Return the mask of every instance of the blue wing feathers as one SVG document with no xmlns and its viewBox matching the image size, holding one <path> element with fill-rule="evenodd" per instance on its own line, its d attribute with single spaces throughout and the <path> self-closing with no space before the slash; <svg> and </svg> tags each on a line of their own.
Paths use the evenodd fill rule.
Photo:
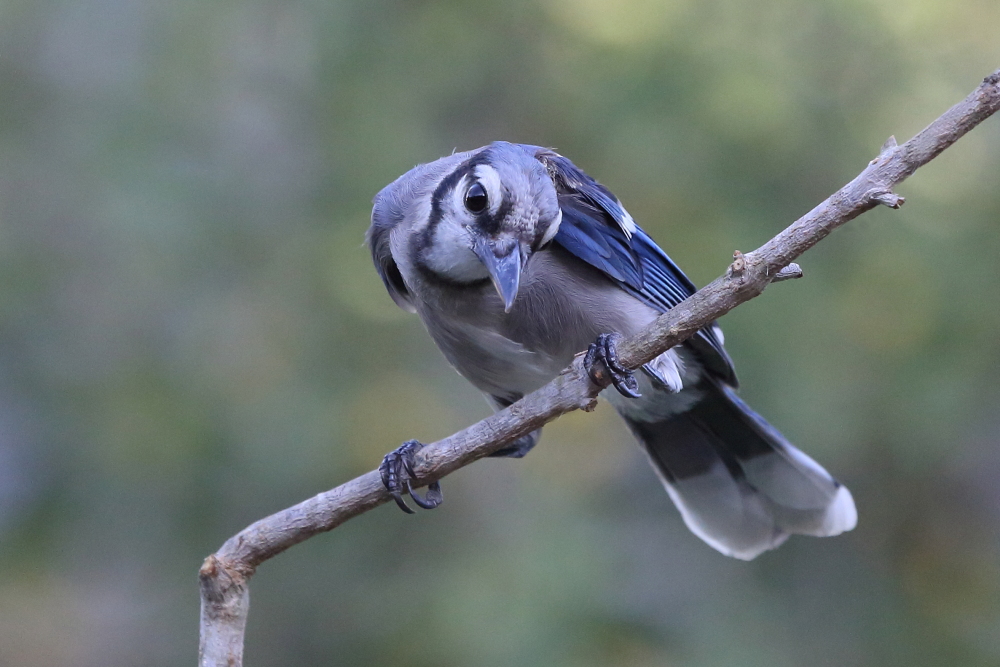
<svg viewBox="0 0 1000 667">
<path fill-rule="evenodd" d="M 554 241 L 576 257 L 600 270 L 617 282 L 626 290 L 661 312 L 668 310 L 696 292 L 696 287 L 662 249 L 640 228 L 635 224 L 614 195 L 567 159 L 547 149 L 526 146 L 547 168 L 558 192 L 563 218 Z M 707 367 L 733 387 L 737 382 L 731 361 L 712 327 L 700 330 L 689 342 L 705 361 Z"/>
<path fill-rule="evenodd" d="M 646 280 L 642 290 L 644 297 L 658 303 L 660 310 L 669 309 L 695 292 L 696 288 L 686 276 L 641 228 L 637 227 L 632 243 L 642 263 Z"/>
<path fill-rule="evenodd" d="M 574 201 L 573 195 L 562 195 L 559 200 L 564 217 L 554 240 L 574 255 L 618 281 L 638 290 L 643 286 L 643 269 L 639 258 L 629 243 L 628 239 L 619 227 L 605 219 L 608 214 L 579 201 Z"/>
</svg>

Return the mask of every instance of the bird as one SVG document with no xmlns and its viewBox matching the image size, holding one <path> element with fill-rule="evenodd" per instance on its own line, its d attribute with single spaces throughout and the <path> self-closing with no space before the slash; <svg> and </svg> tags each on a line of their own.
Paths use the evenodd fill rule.
<svg viewBox="0 0 1000 667">
<path fill-rule="evenodd" d="M 599 394 L 614 407 L 644 451 L 689 530 L 726 556 L 749 560 L 783 543 L 790 535 L 833 536 L 855 528 L 858 514 L 850 491 L 755 412 L 737 395 L 738 381 L 719 326 L 715 321 L 634 372 L 622 367 L 617 358 L 617 340 L 641 330 L 696 291 L 695 285 L 635 221 L 613 193 L 553 149 L 499 141 L 474 150 L 455 153 L 411 169 L 376 194 L 366 240 L 376 269 L 393 301 L 403 309 L 418 315 L 446 360 L 499 410 L 546 384 L 586 350 L 584 364 L 592 378 L 606 372 L 613 382 Z M 407 491 L 419 507 L 433 509 L 443 501 L 439 482 L 432 483 L 423 498 L 412 487 L 414 456 L 423 444 L 411 439 L 386 456 L 379 468 L 383 483 L 402 510 L 413 513 L 401 497 Z M 539 441 L 540 429 L 503 447 L 492 456 L 523 457 Z"/>
</svg>

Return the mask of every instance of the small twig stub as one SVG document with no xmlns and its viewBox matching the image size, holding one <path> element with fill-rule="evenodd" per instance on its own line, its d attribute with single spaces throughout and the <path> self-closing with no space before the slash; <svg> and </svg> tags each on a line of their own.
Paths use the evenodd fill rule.
<svg viewBox="0 0 1000 667">
<path fill-rule="evenodd" d="M 730 278 L 740 278 L 744 276 L 747 266 L 746 259 L 742 252 L 736 249 L 733 254 L 733 261 L 730 266 L 728 272 Z"/>
<path fill-rule="evenodd" d="M 890 135 L 880 148 L 879 155 L 881 156 L 885 156 L 897 147 L 897 143 L 896 139 L 894 135 Z"/>
<path fill-rule="evenodd" d="M 899 209 L 905 202 L 906 199 L 890 191 L 875 190 L 869 193 L 869 199 L 874 202 L 893 209 Z"/>
</svg>

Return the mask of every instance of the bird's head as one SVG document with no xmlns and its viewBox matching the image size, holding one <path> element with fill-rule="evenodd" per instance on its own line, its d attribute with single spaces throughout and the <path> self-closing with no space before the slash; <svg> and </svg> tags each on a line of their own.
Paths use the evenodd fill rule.
<svg viewBox="0 0 1000 667">
<path fill-rule="evenodd" d="M 544 165 L 519 145 L 497 142 L 475 152 L 443 176 L 431 195 L 429 214 L 419 242 L 420 260 L 425 267 L 444 279 L 461 284 L 491 280 L 509 313 L 517 296 L 522 271 L 531 254 L 555 238 L 562 216 L 554 185 Z"/>
</svg>

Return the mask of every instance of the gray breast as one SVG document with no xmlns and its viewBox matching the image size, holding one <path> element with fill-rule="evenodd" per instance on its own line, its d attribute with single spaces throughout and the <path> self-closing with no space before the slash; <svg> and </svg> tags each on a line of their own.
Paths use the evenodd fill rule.
<svg viewBox="0 0 1000 667">
<path fill-rule="evenodd" d="M 422 302 L 417 309 L 432 336 L 445 355 L 460 373 L 480 389 L 495 396 L 515 398 L 541 387 L 570 363 L 574 354 L 584 350 L 599 334 L 615 331 L 627 335 L 645 326 L 656 317 L 657 312 L 621 290 L 603 274 L 575 259 L 556 245 L 532 255 L 525 268 L 519 292 L 510 313 L 505 313 L 501 299 L 489 281 L 470 287 L 422 286 Z"/>
</svg>

